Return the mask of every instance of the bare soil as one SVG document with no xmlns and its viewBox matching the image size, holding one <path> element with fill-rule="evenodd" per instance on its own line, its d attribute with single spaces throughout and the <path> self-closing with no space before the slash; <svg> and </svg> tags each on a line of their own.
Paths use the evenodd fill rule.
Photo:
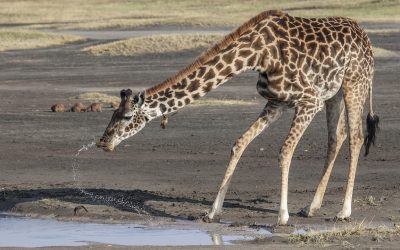
<svg viewBox="0 0 400 250">
<path fill-rule="evenodd" d="M 195 51 L 135 57 L 94 57 L 79 51 L 82 47 L 109 41 L 92 39 L 84 42 L 42 49 L 1 52 L 0 61 L 0 192 L 0 210 L 31 216 L 44 216 L 70 220 L 112 222 L 126 221 L 143 223 L 150 217 L 173 223 L 178 220 L 194 220 L 202 224 L 198 218 L 208 210 L 216 195 L 223 177 L 233 143 L 258 115 L 266 102 L 256 92 L 257 75 L 254 71 L 241 74 L 211 93 L 206 97 L 247 100 L 256 103 L 252 105 L 213 106 L 188 106 L 169 118 L 167 129 L 160 129 L 159 119 L 151 123 L 139 134 L 121 144 L 114 153 L 106 153 L 94 148 L 84 152 L 78 157 L 78 182 L 74 182 L 72 167 L 77 150 L 102 134 L 112 114 L 110 110 L 99 113 L 52 113 L 49 108 L 58 101 L 70 106 L 75 102 L 69 98 L 84 92 L 101 91 L 117 95 L 120 89 L 128 87 L 138 91 L 162 81 L 191 62 L 201 51 Z M 319 226 L 326 227 L 345 226 L 347 222 L 335 222 L 331 220 L 342 207 L 348 170 L 348 147 L 346 142 L 337 160 L 320 214 L 312 218 L 299 217 L 296 213 L 311 202 L 322 171 L 327 145 L 325 111 L 320 112 L 307 130 L 296 150 L 292 162 L 289 183 L 290 227 L 271 227 L 276 222 L 279 205 L 280 171 L 278 164 L 278 152 L 287 134 L 293 112 L 289 111 L 251 144 L 240 160 L 227 195 L 221 220 L 235 226 L 266 225 L 281 235 L 254 242 L 255 246 L 266 244 L 276 247 L 287 247 L 287 239 L 283 236 L 297 228 Z M 361 156 L 354 190 L 352 220 L 357 223 L 363 221 L 376 225 L 400 224 L 400 144 L 400 99 L 399 76 L 400 62 L 398 58 L 382 58 L 376 60 L 374 95 L 374 107 L 381 120 L 381 128 L 376 145 L 367 158 Z M 400 52 L 400 33 L 376 34 L 371 35 L 374 46 Z M 351 243 L 356 246 L 393 247 L 399 238 L 377 242 L 355 239 Z M 74 217 L 74 206 L 84 205 L 90 212 L 79 211 Z M 82 194 L 76 186 L 87 188 L 96 198 Z M 205 226 L 218 228 L 218 223 Z M 139 208 L 143 215 L 138 214 L 135 208 Z M 107 202 L 107 197 L 112 197 L 113 201 Z"/>
</svg>

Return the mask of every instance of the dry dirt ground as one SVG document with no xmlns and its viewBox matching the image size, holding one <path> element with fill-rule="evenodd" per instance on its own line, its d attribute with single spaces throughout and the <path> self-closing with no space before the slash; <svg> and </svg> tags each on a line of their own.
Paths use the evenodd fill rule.
<svg viewBox="0 0 400 250">
<path fill-rule="evenodd" d="M 114 153 L 106 153 L 94 148 L 84 152 L 77 158 L 78 181 L 74 182 L 72 167 L 78 149 L 102 134 L 111 116 L 111 110 L 100 113 L 50 113 L 50 106 L 57 102 L 74 103 L 69 98 L 84 92 L 103 91 L 117 95 L 121 88 L 141 90 L 162 81 L 192 61 L 201 51 L 134 57 L 94 57 L 79 51 L 82 47 L 106 41 L 93 39 L 80 43 L 44 49 L 0 52 L 0 210 L 34 216 L 44 216 L 85 221 L 93 220 L 104 222 L 121 221 L 144 222 L 150 217 L 160 217 L 171 223 L 180 219 L 195 220 L 210 208 L 222 180 L 233 143 L 258 115 L 266 103 L 256 92 L 257 75 L 254 71 L 241 74 L 211 93 L 207 97 L 226 99 L 239 99 L 255 102 L 251 105 L 213 106 L 189 106 L 170 117 L 167 129 L 161 130 L 158 120 L 152 122 L 139 134 L 121 144 Z M 376 225 L 391 225 L 400 223 L 400 144 L 400 117 L 399 58 L 376 59 L 376 71 L 374 83 L 374 107 L 381 120 L 381 128 L 376 145 L 367 158 L 361 156 L 354 191 L 352 220 L 357 223 L 363 221 Z M 237 226 L 254 224 L 271 226 L 276 222 L 279 204 L 280 172 L 278 165 L 278 152 L 287 134 L 293 112 L 289 111 L 251 144 L 241 158 L 229 189 L 221 219 Z M 290 232 L 295 228 L 319 225 L 323 227 L 344 226 L 346 222 L 336 223 L 330 220 L 341 209 L 348 166 L 348 147 L 346 142 L 337 160 L 320 214 L 312 218 L 302 218 L 295 214 L 310 203 L 321 174 L 327 143 L 325 111 L 321 111 L 316 117 L 304 135 L 294 154 L 289 181 L 289 209 L 292 214 L 289 222 L 292 226 L 275 228 L 275 232 Z M 375 46 L 400 52 L 400 33 L 376 34 L 370 36 Z M 398 238 L 393 241 L 350 240 L 354 246 L 366 246 L 389 247 L 400 242 Z M 277 244 L 283 248 L 288 240 L 284 237 L 271 237 L 256 244 Z M 86 206 L 90 212 L 73 215 L 73 208 L 78 204 Z M 81 193 L 76 186 L 87 188 L 96 198 Z M 144 215 L 138 215 L 135 208 L 139 208 Z"/>
</svg>

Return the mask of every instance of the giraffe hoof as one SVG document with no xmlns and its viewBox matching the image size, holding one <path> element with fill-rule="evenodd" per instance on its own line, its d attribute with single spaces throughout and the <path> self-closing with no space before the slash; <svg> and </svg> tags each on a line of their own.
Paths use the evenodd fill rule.
<svg viewBox="0 0 400 250">
<path fill-rule="evenodd" d="M 351 222 L 351 217 L 346 217 L 342 218 L 337 216 L 336 215 L 333 219 L 334 222 Z"/>
<path fill-rule="evenodd" d="M 278 215 L 278 220 L 277 224 L 283 226 L 287 224 L 289 218 L 289 214 L 287 210 L 280 210 L 279 217 Z"/>
<path fill-rule="evenodd" d="M 297 213 L 298 216 L 303 217 L 313 217 L 315 212 L 315 210 L 311 210 L 309 206 L 307 206 Z"/>
<path fill-rule="evenodd" d="M 335 216 L 334 221 L 347 221 L 347 222 L 351 221 L 350 217 L 351 213 L 351 209 L 344 209 L 341 211 Z"/>
<path fill-rule="evenodd" d="M 303 209 L 297 213 L 298 216 L 303 217 L 312 217 L 312 215 L 310 215 L 309 211 L 305 210 L 307 209 Z"/>
<path fill-rule="evenodd" d="M 202 221 L 206 223 L 211 223 L 216 222 L 218 223 L 220 221 L 219 218 L 213 217 L 215 218 L 210 218 L 209 214 L 207 214 L 202 217 Z"/>
</svg>

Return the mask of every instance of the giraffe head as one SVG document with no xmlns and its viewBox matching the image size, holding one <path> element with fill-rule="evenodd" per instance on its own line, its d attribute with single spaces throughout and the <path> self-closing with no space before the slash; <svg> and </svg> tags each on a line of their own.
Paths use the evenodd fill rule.
<svg viewBox="0 0 400 250">
<path fill-rule="evenodd" d="M 144 110 L 142 108 L 144 102 L 145 94 L 143 91 L 134 96 L 132 94 L 132 90 L 128 89 L 120 91 L 121 102 L 118 108 L 114 112 L 110 122 L 105 131 L 103 135 L 96 143 L 97 147 L 101 148 L 106 151 L 113 151 L 116 146 L 122 141 L 132 136 L 142 129 L 145 125 L 148 119 L 145 114 Z"/>
</svg>

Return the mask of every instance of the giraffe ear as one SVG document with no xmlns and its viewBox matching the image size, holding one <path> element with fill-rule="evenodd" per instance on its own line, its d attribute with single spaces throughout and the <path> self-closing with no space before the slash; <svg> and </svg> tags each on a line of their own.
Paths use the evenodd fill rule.
<svg viewBox="0 0 400 250">
<path fill-rule="evenodd" d="M 134 97 L 134 103 L 138 105 L 138 107 L 141 107 L 143 105 L 145 97 L 145 92 L 143 91 L 139 93 Z"/>
<path fill-rule="evenodd" d="M 122 100 L 123 100 L 126 95 L 126 90 L 124 89 L 120 91 L 120 96 Z"/>
</svg>

